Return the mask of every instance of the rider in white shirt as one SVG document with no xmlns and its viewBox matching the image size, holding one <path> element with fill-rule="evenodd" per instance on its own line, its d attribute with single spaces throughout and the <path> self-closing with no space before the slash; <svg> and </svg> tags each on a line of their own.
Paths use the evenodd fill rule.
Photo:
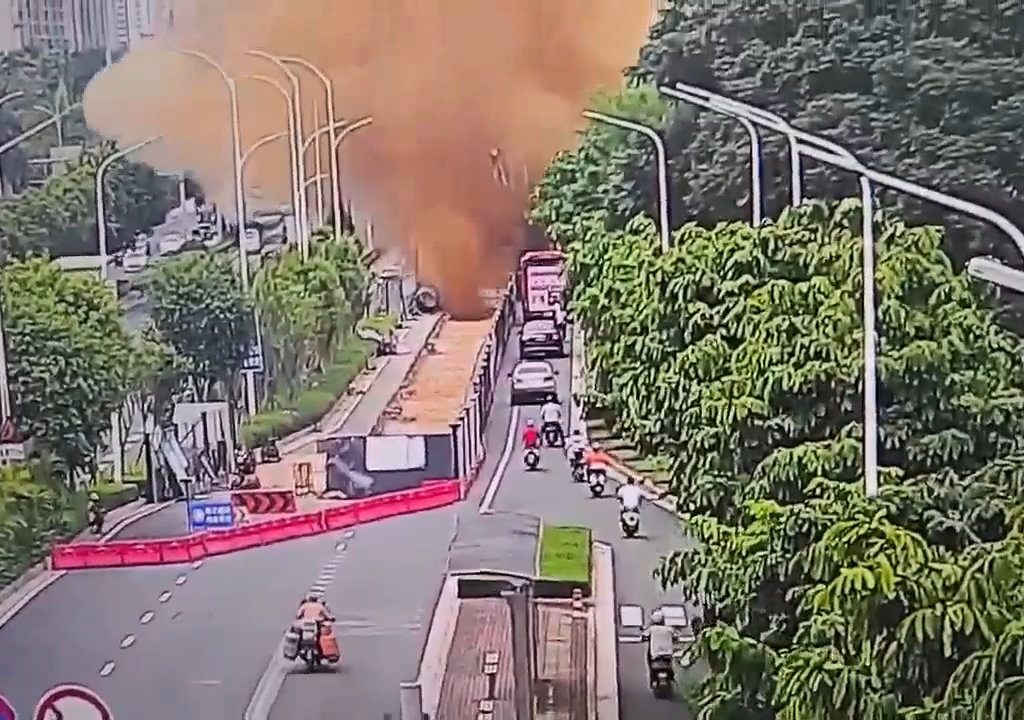
<svg viewBox="0 0 1024 720">
<path fill-rule="evenodd" d="M 567 459 L 572 464 L 577 461 L 582 461 L 583 454 L 586 448 L 586 446 L 579 429 L 572 430 L 571 436 L 567 439 L 565 449 Z"/>
<path fill-rule="evenodd" d="M 620 485 L 617 492 L 621 507 L 624 509 L 639 511 L 643 496 L 641 489 L 635 483 L 635 478 L 628 475 L 626 484 Z"/>
<path fill-rule="evenodd" d="M 548 426 L 556 425 L 563 438 L 564 432 L 562 426 L 562 410 L 560 404 L 556 401 L 550 400 L 542 406 L 541 413 L 541 432 L 543 433 Z"/>
</svg>

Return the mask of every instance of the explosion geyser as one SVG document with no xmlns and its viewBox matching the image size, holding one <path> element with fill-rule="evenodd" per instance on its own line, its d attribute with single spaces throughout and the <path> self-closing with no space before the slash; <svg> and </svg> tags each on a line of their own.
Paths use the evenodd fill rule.
<svg viewBox="0 0 1024 720">
<path fill-rule="evenodd" d="M 440 287 L 446 309 L 458 318 L 473 319 L 483 314 L 478 289 L 496 285 L 510 268 L 522 242 L 521 227 L 529 196 L 528 178 L 536 179 L 556 152 L 573 144 L 583 107 L 596 90 L 621 84 L 622 68 L 634 61 L 651 17 L 650 3 L 639 0 L 176 0 L 171 33 L 138 48 L 96 78 L 86 91 L 85 108 L 90 127 L 125 146 L 158 134 L 163 137 L 137 157 L 166 172 L 189 170 L 226 211 L 232 209 L 229 109 L 225 84 L 216 70 L 174 50 L 183 47 L 209 53 L 236 78 L 240 100 L 243 148 L 286 127 L 286 101 L 275 88 L 245 77 L 257 74 L 288 82 L 271 62 L 245 55 L 247 49 L 305 58 L 334 80 L 336 113 L 348 119 L 371 115 L 374 122 L 345 140 L 340 155 L 343 195 L 362 219 L 372 218 L 375 240 L 417 258 L 421 279 Z M 289 202 L 287 145 L 278 140 L 255 152 L 244 170 L 249 207 Z M 292 66 L 301 81 L 305 132 L 323 124 L 323 84 L 302 67 Z M 497 149 L 510 184 L 497 182 L 492 150 Z M 315 151 L 306 157 L 307 175 L 313 174 Z M 329 167 L 324 143 L 322 166 Z"/>
</svg>

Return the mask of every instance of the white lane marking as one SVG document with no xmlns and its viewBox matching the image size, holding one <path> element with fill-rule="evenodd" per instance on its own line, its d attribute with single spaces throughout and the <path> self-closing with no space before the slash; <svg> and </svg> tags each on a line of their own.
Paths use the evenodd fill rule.
<svg viewBox="0 0 1024 720">
<path fill-rule="evenodd" d="M 113 539 L 129 526 L 166 508 L 173 504 L 175 501 L 167 501 L 146 508 L 121 520 L 101 536 L 101 541 L 107 541 Z"/>
<path fill-rule="evenodd" d="M 182 574 L 177 577 L 175 581 L 175 585 L 179 586 L 184 585 L 187 581 L 187 575 Z"/>
<path fill-rule="evenodd" d="M 346 539 L 350 539 L 355 536 L 355 531 L 353 530 L 347 530 L 342 536 Z"/>
<path fill-rule="evenodd" d="M 134 634 L 129 634 L 124 637 L 120 644 L 121 649 L 125 649 L 130 648 L 135 642 L 136 638 Z"/>
<path fill-rule="evenodd" d="M 516 432 L 515 431 L 518 426 L 520 411 L 518 407 L 513 407 L 510 416 L 505 446 L 479 508 L 480 514 L 486 514 L 492 512 L 492 506 L 506 471 L 514 449 Z"/>
<path fill-rule="evenodd" d="M 619 622 L 620 626 L 630 628 L 644 628 L 644 610 L 640 605 L 622 604 L 619 609 Z"/>
<path fill-rule="evenodd" d="M 140 623 L 144 625 L 148 624 L 150 622 L 154 619 L 155 615 L 154 611 L 146 611 L 140 618 Z"/>
<path fill-rule="evenodd" d="M 168 602 L 172 595 L 172 592 L 168 590 L 163 592 L 159 597 L 158 600 L 161 604 Z"/>
<path fill-rule="evenodd" d="M 335 545 L 335 552 L 337 553 L 341 553 L 345 551 L 346 547 L 346 543 L 342 541 Z"/>
<path fill-rule="evenodd" d="M 193 570 L 196 570 L 202 567 L 204 562 L 203 560 L 197 560 L 191 566 Z"/>
<path fill-rule="evenodd" d="M 100 677 L 107 677 L 112 674 L 115 668 L 115 663 L 112 661 L 107 661 L 102 667 L 99 672 Z"/>
<path fill-rule="evenodd" d="M 619 643 L 632 644 L 638 644 L 643 642 L 642 638 L 638 636 L 621 636 L 621 635 L 617 638 Z"/>
<path fill-rule="evenodd" d="M 244 720 L 268 720 L 273 705 L 288 673 L 288 667 L 282 657 L 282 650 L 279 646 L 275 651 L 266 669 L 260 678 L 244 714 Z"/>
</svg>

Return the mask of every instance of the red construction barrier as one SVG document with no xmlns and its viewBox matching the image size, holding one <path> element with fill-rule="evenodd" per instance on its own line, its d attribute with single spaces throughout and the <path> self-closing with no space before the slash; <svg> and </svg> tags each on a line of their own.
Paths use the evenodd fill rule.
<svg viewBox="0 0 1024 720">
<path fill-rule="evenodd" d="M 234 506 L 243 508 L 248 514 L 271 514 L 292 513 L 296 512 L 296 500 L 294 491 L 290 490 L 266 489 L 246 490 L 232 492 L 231 501 Z"/>
<path fill-rule="evenodd" d="M 51 553 L 52 569 L 62 570 L 183 563 L 301 537 L 306 537 L 400 515 L 432 509 L 455 503 L 461 498 L 462 484 L 460 480 L 429 481 L 420 488 L 371 497 L 319 512 L 283 517 L 225 530 L 200 533 L 190 536 L 144 541 L 117 541 L 106 543 L 91 542 L 55 545 Z M 233 504 L 236 495 L 246 497 L 262 491 L 245 491 L 231 495 Z M 265 491 L 289 494 L 294 504 L 294 494 L 289 491 Z"/>
<path fill-rule="evenodd" d="M 165 562 L 163 558 L 165 547 L 174 541 L 169 540 L 156 542 L 139 542 L 122 545 L 118 543 L 122 565 L 129 566 L 156 565 Z"/>
</svg>

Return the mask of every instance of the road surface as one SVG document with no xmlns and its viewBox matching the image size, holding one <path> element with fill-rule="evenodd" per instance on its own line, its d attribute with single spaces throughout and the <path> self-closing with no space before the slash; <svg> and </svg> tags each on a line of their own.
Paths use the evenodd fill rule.
<svg viewBox="0 0 1024 720">
<path fill-rule="evenodd" d="M 542 450 L 541 469 L 532 473 L 525 470 L 522 461 L 521 449 L 517 446 L 493 500 L 493 510 L 526 513 L 538 516 L 547 523 L 590 526 L 595 540 L 610 544 L 613 549 L 617 606 L 638 605 L 643 607 L 645 620 L 652 609 L 663 604 L 679 604 L 678 592 L 663 592 L 653 576 L 661 558 L 687 545 L 676 517 L 650 503 L 641 510 L 641 528 L 639 537 L 627 541 L 621 534 L 614 481 L 609 483 L 604 498 L 593 499 L 586 484 L 572 482 L 569 467 L 560 448 Z M 687 712 L 680 698 L 673 702 L 655 699 L 648 686 L 644 644 L 619 643 L 620 708 L 622 720 L 687 720 Z M 563 402 L 563 417 L 569 418 L 570 363 L 567 359 L 551 361 L 558 371 L 560 398 Z M 526 420 L 530 416 L 539 424 L 539 407 L 524 406 L 519 409 L 516 436 L 520 437 Z M 508 383 L 501 385 L 497 401 L 504 405 L 508 402 Z M 518 351 L 517 343 L 511 343 L 508 355 L 515 356 Z"/>
<path fill-rule="evenodd" d="M 208 560 L 199 566 L 85 571 L 64 575 L 10 619 L 0 618 L 0 689 L 25 717 L 43 691 L 54 684 L 73 681 L 93 688 L 109 702 L 118 720 L 145 717 L 149 720 L 219 720 L 242 717 L 257 695 L 255 718 L 316 720 L 341 717 L 351 720 L 380 720 L 387 712 L 399 718 L 398 682 L 414 678 L 458 514 L 475 513 L 505 441 L 510 414 L 504 382 L 495 402 L 487 441 L 492 451 L 468 502 L 458 506 L 357 527 L 349 538 L 344 531 Z M 571 483 L 560 454 L 544 452 L 542 473 L 524 473 L 516 452 L 495 497 L 495 509 L 528 511 L 551 521 L 592 525 L 597 538 L 614 545 L 618 602 L 652 606 L 672 598 L 659 592 L 651 576 L 659 555 L 678 548 L 683 541 L 675 521 L 662 511 L 647 509 L 643 516 L 643 539 L 622 541 L 617 528 L 617 509 L 613 500 L 589 500 L 585 487 Z M 279 660 L 279 642 L 299 599 L 314 583 L 322 586 L 337 618 L 343 658 L 341 668 L 310 675 Z M 654 701 L 646 685 L 642 645 L 620 646 L 621 697 L 624 720 L 683 718 L 680 705 Z M 177 509 L 148 518 L 135 532 L 153 532 L 152 523 L 168 523 L 167 530 L 181 521 Z M 281 689 L 263 698 L 255 691 L 276 678 Z M 567 362 L 559 376 L 569 382 Z"/>
</svg>

